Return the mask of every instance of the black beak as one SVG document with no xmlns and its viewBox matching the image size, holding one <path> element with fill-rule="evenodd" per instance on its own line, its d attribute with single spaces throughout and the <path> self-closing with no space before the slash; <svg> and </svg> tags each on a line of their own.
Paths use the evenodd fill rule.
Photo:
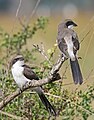
<svg viewBox="0 0 94 120">
<path fill-rule="evenodd" d="M 74 27 L 79 26 L 75 23 L 73 23 L 73 26 L 76 26 Z"/>
</svg>

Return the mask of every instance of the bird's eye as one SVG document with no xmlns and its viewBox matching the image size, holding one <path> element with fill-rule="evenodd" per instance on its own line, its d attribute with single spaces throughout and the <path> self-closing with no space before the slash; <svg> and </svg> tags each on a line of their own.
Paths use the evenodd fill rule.
<svg viewBox="0 0 94 120">
<path fill-rule="evenodd" d="M 15 61 L 18 61 L 19 59 L 20 58 L 15 58 Z"/>
<path fill-rule="evenodd" d="M 13 60 L 13 64 L 15 64 L 18 60 L 18 58 L 17 58 Z"/>
<path fill-rule="evenodd" d="M 15 64 L 19 59 L 20 58 L 16 58 L 14 59 L 12 64 Z"/>
</svg>

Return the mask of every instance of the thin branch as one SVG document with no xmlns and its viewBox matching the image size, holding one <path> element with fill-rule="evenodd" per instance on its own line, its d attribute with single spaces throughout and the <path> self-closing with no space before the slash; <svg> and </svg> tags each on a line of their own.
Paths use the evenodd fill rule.
<svg viewBox="0 0 94 120">
<path fill-rule="evenodd" d="M 0 109 L 4 108 L 7 104 L 11 102 L 14 98 L 18 97 L 21 93 L 28 89 L 32 87 L 32 88 L 35 87 L 41 86 L 54 81 L 57 80 L 61 79 L 60 75 L 58 74 L 60 73 L 57 73 L 66 59 L 63 57 L 61 58 L 59 58 L 57 62 L 52 68 L 49 74 L 48 73 L 48 77 L 37 81 L 35 80 L 33 80 L 29 82 L 28 81 L 25 87 L 24 87 L 22 91 L 17 90 L 8 96 L 3 99 L 0 103 Z"/>
<path fill-rule="evenodd" d="M 52 67 L 52 64 L 46 54 L 44 50 L 45 49 L 40 48 L 39 45 L 37 45 L 33 44 L 33 45 L 35 48 L 37 50 L 42 54 L 49 63 Z"/>
<path fill-rule="evenodd" d="M 37 0 L 36 4 L 32 12 L 31 13 L 31 14 L 27 21 L 25 26 L 27 26 L 34 15 L 38 7 L 41 0 Z"/>
<path fill-rule="evenodd" d="M 92 40 L 94 35 L 94 31 L 93 34 L 91 36 L 86 49 L 83 59 L 82 67 L 83 69 L 84 65 L 88 51 Z"/>
<path fill-rule="evenodd" d="M 25 25 L 19 17 L 19 22 L 21 26 L 25 29 L 29 23 L 30 21 L 33 17 L 38 7 L 41 0 L 37 0 L 37 1 L 33 10 L 32 12 L 31 10 L 31 14 L 27 20 L 26 19 Z"/>
<path fill-rule="evenodd" d="M 56 98 L 62 98 L 59 96 L 48 93 L 43 93 L 46 95 Z"/>
<path fill-rule="evenodd" d="M 13 33 L 16 22 L 20 9 L 22 4 L 22 0 L 19 0 L 19 4 L 17 8 L 15 16 L 17 18 L 15 18 L 13 26 L 11 32 L 12 30 L 12 34 Z"/>
<path fill-rule="evenodd" d="M 2 114 L 11 118 L 17 120 L 22 120 L 24 118 L 17 116 L 16 116 L 6 112 L 0 110 L 0 114 Z"/>
<path fill-rule="evenodd" d="M 16 17 L 18 17 L 19 12 L 22 4 L 22 0 L 20 0 L 19 3 L 16 13 Z"/>
<path fill-rule="evenodd" d="M 85 80 L 84 85 L 87 81 L 87 79 L 88 81 L 90 77 L 92 72 L 94 71 L 94 67 L 93 70 L 92 68 Z"/>
<path fill-rule="evenodd" d="M 80 45 L 82 43 L 89 34 L 91 31 L 90 29 L 82 39 L 80 42 Z"/>
<path fill-rule="evenodd" d="M 56 95 L 45 92 L 44 93 L 44 94 L 55 98 L 61 98 L 61 97 Z M 24 93 L 36 94 L 36 92 L 26 92 Z"/>
<path fill-rule="evenodd" d="M 94 115 L 94 113 L 90 111 L 79 105 L 75 103 L 72 104 L 82 109 L 87 112 L 87 113 L 91 115 L 91 114 Z"/>
<path fill-rule="evenodd" d="M 81 31 L 79 35 L 81 35 L 86 29 L 87 31 L 87 28 L 90 24 L 91 26 L 91 22 L 92 24 L 94 20 L 94 15 L 93 15 L 87 24 L 86 26 L 85 24 L 85 26 L 82 31 Z M 93 27 L 93 26 L 89 29 L 91 30 Z"/>
</svg>

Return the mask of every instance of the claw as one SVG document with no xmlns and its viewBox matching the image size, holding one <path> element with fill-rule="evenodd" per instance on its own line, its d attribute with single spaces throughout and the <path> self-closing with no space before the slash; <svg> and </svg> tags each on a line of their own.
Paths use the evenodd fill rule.
<svg viewBox="0 0 94 120">
<path fill-rule="evenodd" d="M 22 89 L 20 88 L 17 89 L 20 94 L 22 93 Z"/>
</svg>

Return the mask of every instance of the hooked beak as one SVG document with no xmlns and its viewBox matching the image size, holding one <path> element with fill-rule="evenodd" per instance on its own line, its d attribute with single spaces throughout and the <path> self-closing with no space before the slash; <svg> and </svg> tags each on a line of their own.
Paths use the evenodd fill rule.
<svg viewBox="0 0 94 120">
<path fill-rule="evenodd" d="M 73 25 L 74 26 L 76 26 L 74 27 L 78 26 L 75 22 Z"/>
</svg>

